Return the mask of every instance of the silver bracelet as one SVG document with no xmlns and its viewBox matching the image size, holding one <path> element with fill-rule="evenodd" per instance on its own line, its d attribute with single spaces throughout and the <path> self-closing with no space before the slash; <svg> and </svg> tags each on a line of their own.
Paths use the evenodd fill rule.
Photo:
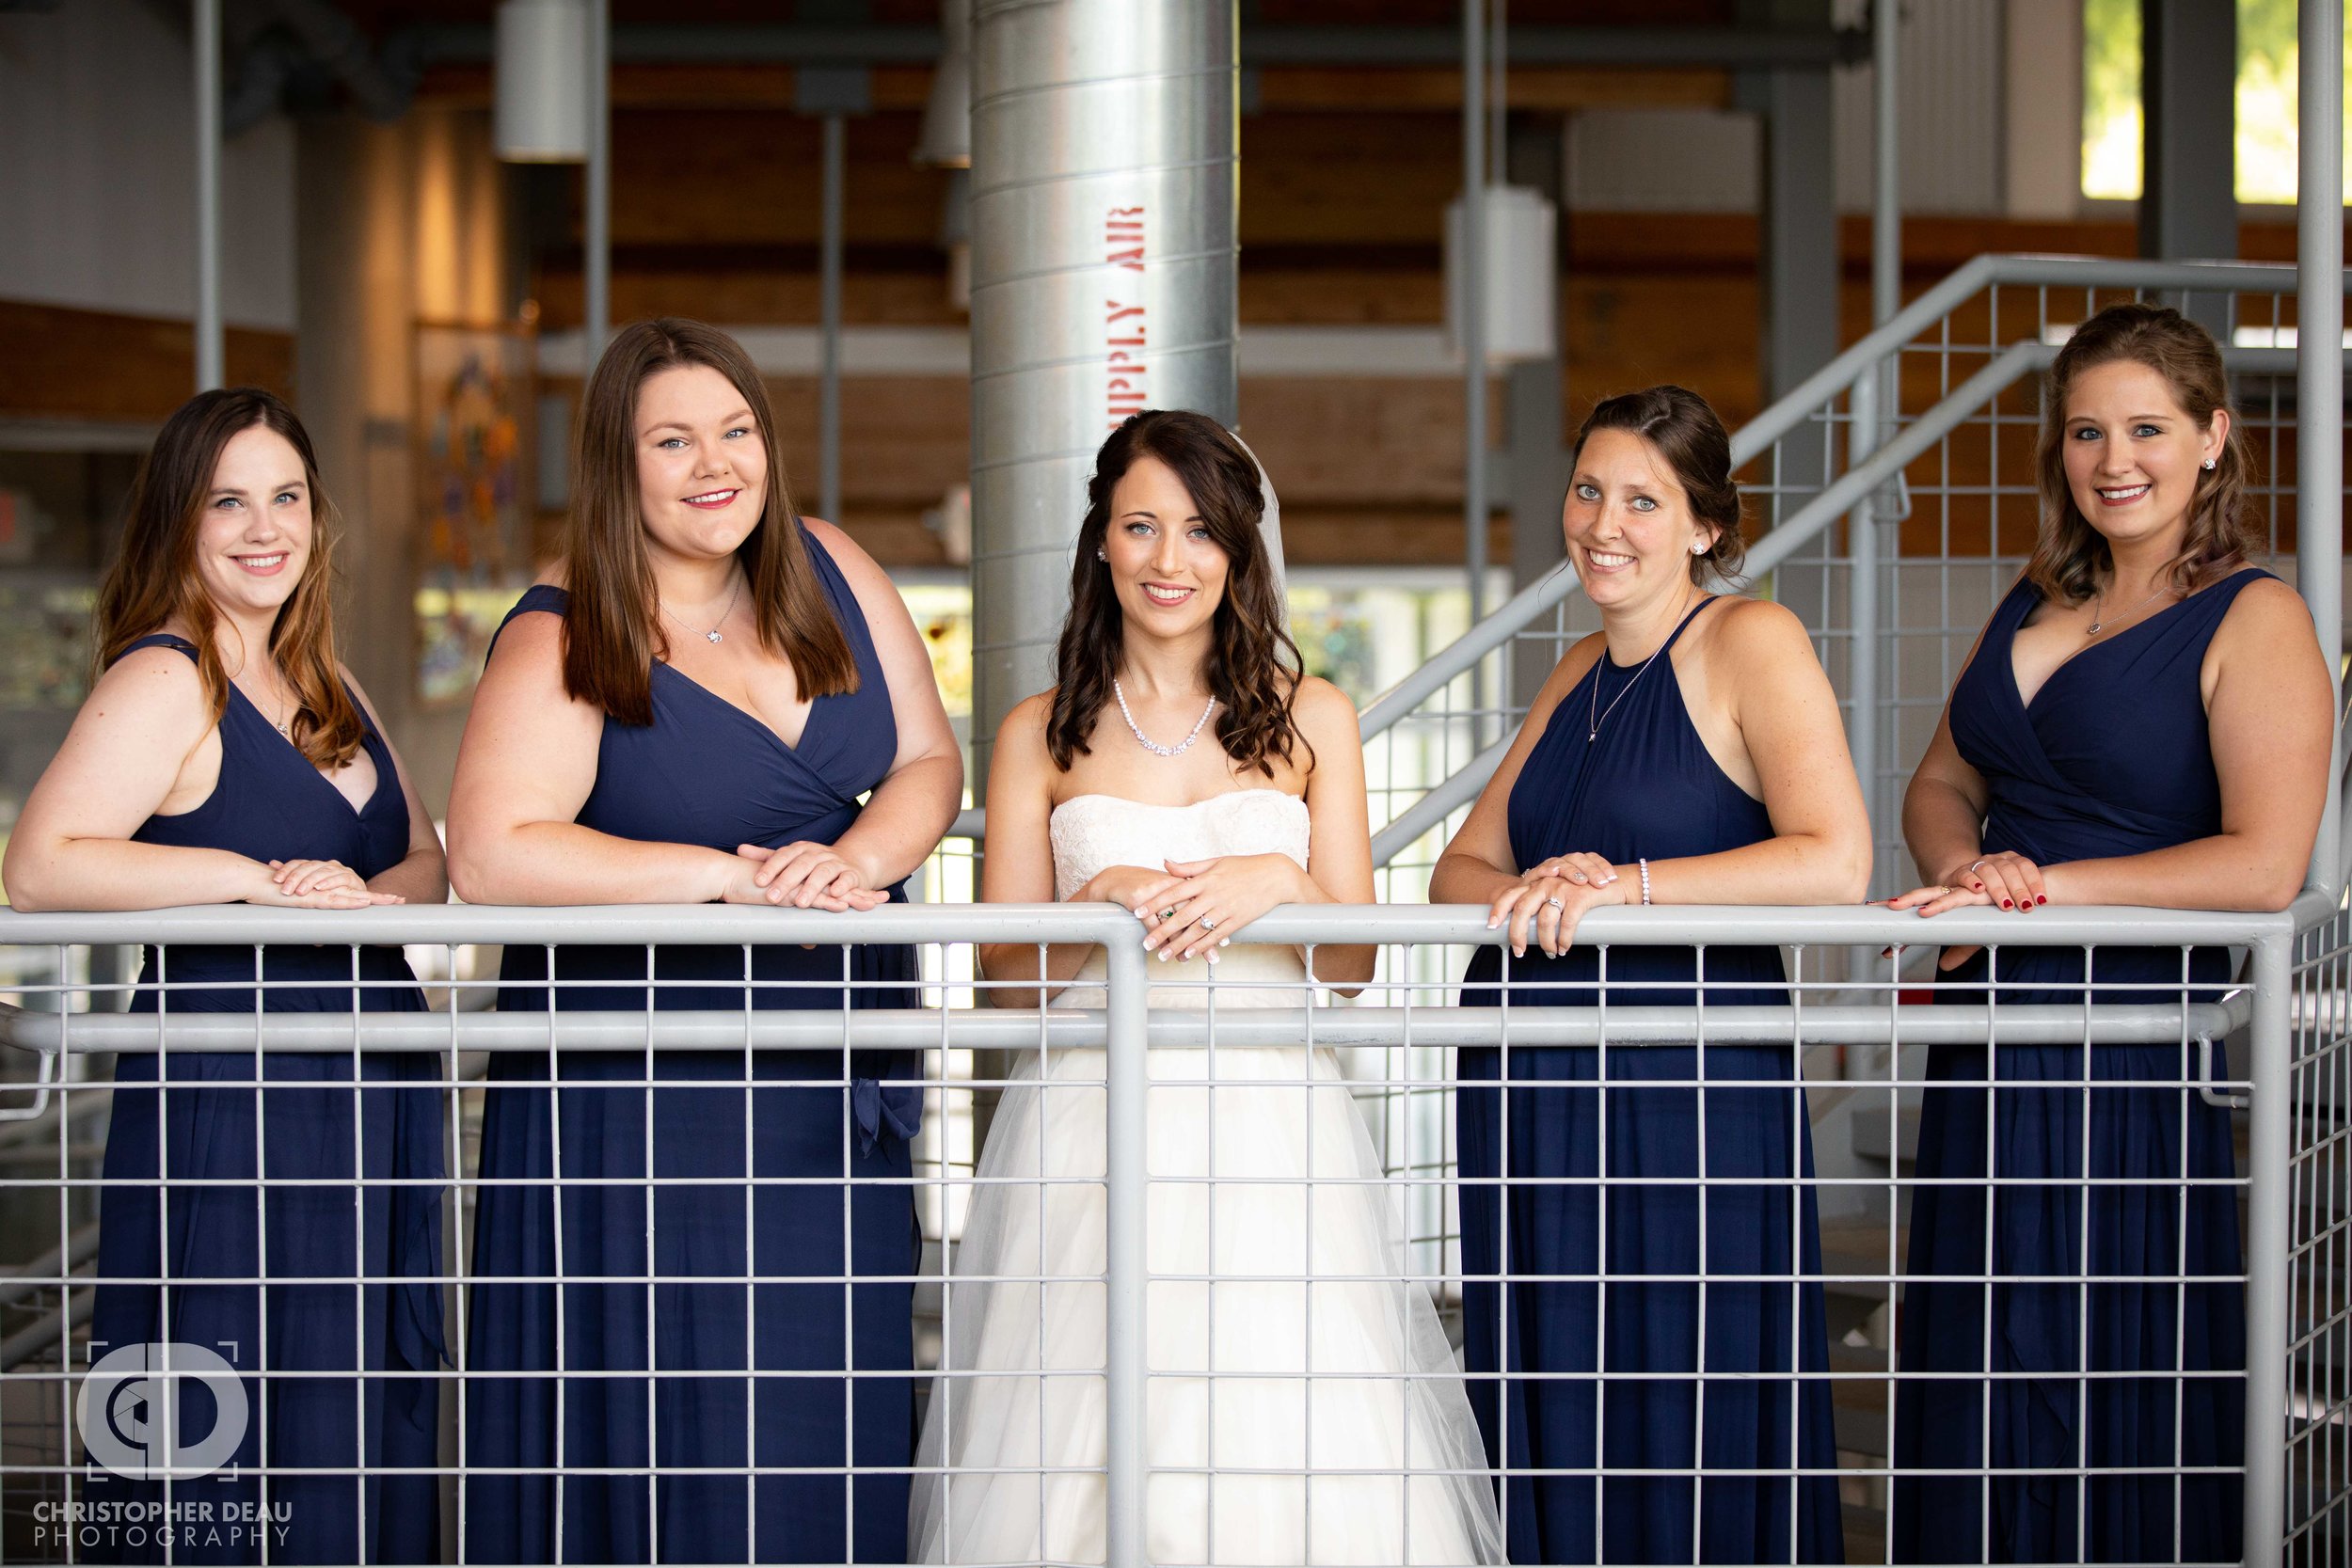
<svg viewBox="0 0 2352 1568">
<path fill-rule="evenodd" d="M 1652 895 L 1649 864 L 1646 858 L 1641 858 L 1638 863 L 1642 895 L 1642 904 L 1648 907 L 1652 902 Z"/>
</svg>

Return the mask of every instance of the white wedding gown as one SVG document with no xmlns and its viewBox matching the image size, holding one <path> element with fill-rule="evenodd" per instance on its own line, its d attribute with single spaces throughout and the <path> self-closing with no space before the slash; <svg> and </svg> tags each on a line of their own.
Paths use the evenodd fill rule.
<svg viewBox="0 0 2352 1568">
<path fill-rule="evenodd" d="M 1493 1493 L 1457 1365 L 1422 1285 L 1404 1283 L 1402 1220 L 1338 1062 L 1328 1050 L 1222 1048 L 1152 1052 L 1148 1108 L 1148 1556 L 1155 1564 L 1462 1564 L 1503 1561 Z M 1042 1080 L 1030 1054 L 993 1118 L 948 1291 L 946 1375 L 935 1383 L 917 1466 L 955 1472 L 915 1476 L 909 1544 L 916 1560 L 961 1563 L 1102 1562 L 1105 1556 L 1104 1088 L 1102 1052 L 1060 1051 Z M 1273 789 L 1248 789 L 1173 808 L 1089 794 L 1063 802 L 1050 822 L 1057 896 L 1067 897 L 1105 867 L 1278 851 L 1306 864 L 1310 828 L 1304 801 Z M 1297 950 L 1235 943 L 1216 967 L 1217 1011 L 1305 1005 Z M 1209 965 L 1153 962 L 1152 1007 L 1202 1008 Z M 1055 1005 L 1102 1006 L 1099 951 Z"/>
</svg>

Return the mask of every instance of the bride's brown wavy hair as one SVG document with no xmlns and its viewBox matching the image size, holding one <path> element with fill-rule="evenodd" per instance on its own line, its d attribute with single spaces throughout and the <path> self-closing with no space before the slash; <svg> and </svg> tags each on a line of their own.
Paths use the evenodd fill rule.
<svg viewBox="0 0 2352 1568">
<path fill-rule="evenodd" d="M 2177 592 L 2189 594 L 2238 569 L 2262 544 L 2244 501 L 2253 472 L 2252 452 L 2230 402 L 2226 371 L 2217 346 L 2203 327 L 2171 309 L 2133 302 L 2110 306 L 2080 325 L 2056 357 L 2044 388 L 2038 465 L 2042 526 L 2026 574 L 2044 597 L 2073 607 L 2100 592 L 2113 569 L 2109 546 L 2077 506 L 2064 467 L 2068 397 L 2076 377 L 2104 364 L 2129 360 L 2160 374 L 2180 409 L 2202 430 L 2209 430 L 2217 412 L 2230 413 L 2229 429 L 2211 470 L 2198 470 L 2182 551 L 2165 569 Z"/>
<path fill-rule="evenodd" d="M 1116 486 L 1138 459 L 1152 457 L 1166 465 L 1189 493 L 1213 542 L 1228 559 L 1225 589 L 1214 613 L 1204 684 L 1219 704 L 1215 729 L 1223 751 L 1240 768 L 1271 775 L 1302 748 L 1311 769 L 1314 752 L 1295 721 L 1293 709 L 1303 666 L 1298 649 L 1284 628 L 1280 589 L 1260 531 L 1264 503 L 1258 465 L 1241 443 L 1214 420 L 1190 411 L 1148 410 L 1124 420 L 1100 449 L 1089 487 L 1089 506 L 1075 541 L 1069 609 L 1057 649 L 1057 681 L 1046 734 L 1049 753 L 1061 770 L 1089 751 L 1089 738 L 1112 697 L 1123 648 L 1123 617 L 1108 567 L 1098 556 L 1106 537 Z"/>
<path fill-rule="evenodd" d="M 301 577 L 272 625 L 267 651 L 298 701 L 288 726 L 292 742 L 315 767 L 331 770 L 345 766 L 363 745 L 365 723 L 338 667 L 331 614 L 332 546 L 340 526 L 338 514 L 320 483 L 314 451 L 304 427 L 283 401 L 263 388 L 238 388 L 203 391 L 168 417 L 134 479 L 120 546 L 99 592 L 94 616 L 99 669 L 112 665 L 134 642 L 176 620 L 187 627 L 213 721 L 218 723 L 227 707 L 230 681 L 215 641 L 219 616 L 197 569 L 200 523 L 221 453 L 233 436 L 262 426 L 285 438 L 300 459 L 311 514 L 311 543 Z"/>
</svg>

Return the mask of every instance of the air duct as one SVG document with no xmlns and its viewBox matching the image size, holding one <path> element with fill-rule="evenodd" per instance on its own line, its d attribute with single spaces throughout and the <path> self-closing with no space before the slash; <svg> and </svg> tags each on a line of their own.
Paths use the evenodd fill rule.
<svg viewBox="0 0 2352 1568">
<path fill-rule="evenodd" d="M 971 298 L 975 756 L 983 778 L 994 728 L 1020 699 L 1051 684 L 1053 648 L 1067 600 L 1071 554 L 1095 449 L 1122 418 L 1147 407 L 1197 409 L 1232 427 L 1236 421 L 1237 58 L 1233 0 L 975 0 L 972 71 Z"/>
</svg>

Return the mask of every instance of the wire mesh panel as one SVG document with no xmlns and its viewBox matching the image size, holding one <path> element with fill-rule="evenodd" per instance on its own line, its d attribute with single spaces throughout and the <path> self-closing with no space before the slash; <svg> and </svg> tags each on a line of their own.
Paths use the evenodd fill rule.
<svg viewBox="0 0 2352 1568">
<path fill-rule="evenodd" d="M 1146 964 L 1134 917 L 1112 908 L 899 909 L 858 916 L 727 911 L 382 910 L 342 918 L 389 942 L 484 943 L 723 948 L 742 974 L 726 982 L 653 972 L 628 1006 L 570 977 L 434 982 L 417 1009 L 129 1013 L 90 943 L 320 931 L 281 911 L 0 918 L 13 947 L 0 1177 L 11 1271 L 0 1283 L 0 1493 L 9 1561 L 109 1560 L 200 1524 L 232 1558 L 291 1560 L 331 1528 L 387 1560 L 679 1560 L 730 1528 L 741 1560 L 1153 1561 L 2155 1560 L 2335 1560 L 2344 1531 L 2340 927 L 2303 940 L 2289 1081 L 2286 917 L 2042 911 L 2028 949 L 2001 944 L 2017 917 L 1965 911 L 1933 924 L 1944 942 L 1992 941 L 1987 974 L 1932 986 L 1916 919 L 1867 910 L 1606 910 L 1588 916 L 1575 963 L 1508 952 L 1470 911 L 1394 908 L 1277 910 L 1203 965 Z M 122 1135 L 187 1103 L 253 1110 L 243 1170 L 199 1143 L 165 1143 L 154 1175 L 123 1176 Z M 1047 1011 L 1014 985 L 918 978 L 976 972 L 977 945 L 1103 949 Z M 814 939 L 825 980 L 761 981 L 762 949 Z M 100 1333 L 129 1300 L 161 1325 L 133 1362 Z M 794 1170 L 772 1141 L 796 1096 L 821 1103 Z M 125 1266 L 124 1227 L 188 1241 L 144 1271 Z M 1891 945 L 1889 972 L 1858 985 L 1841 960 L 1853 945 Z M 860 976 L 861 948 L 914 948 L 909 974 Z M 528 1246 L 497 1242 L 501 1206 L 542 1216 Z M 822 1006 L 759 1007 L 764 987 L 799 984 Z M 167 1069 L 208 1058 L 204 1080 L 135 1067 L 161 1038 Z M 251 1327 L 194 1339 L 204 1312 Z M 679 986 L 732 1005 L 660 1006 Z"/>
</svg>

